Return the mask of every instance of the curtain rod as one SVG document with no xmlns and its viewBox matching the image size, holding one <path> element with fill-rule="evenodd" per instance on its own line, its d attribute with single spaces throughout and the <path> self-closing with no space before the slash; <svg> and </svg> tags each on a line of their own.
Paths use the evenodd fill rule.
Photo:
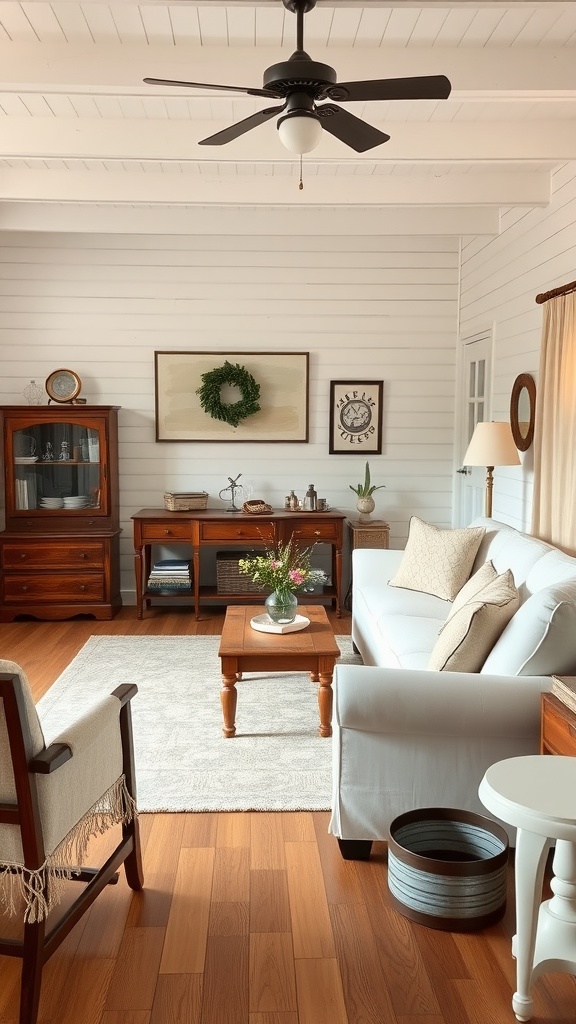
<svg viewBox="0 0 576 1024">
<path fill-rule="evenodd" d="M 559 287 L 547 292 L 538 294 L 535 299 L 536 304 L 542 304 L 551 299 L 560 295 L 576 291 L 576 280 L 565 285 Z"/>
</svg>

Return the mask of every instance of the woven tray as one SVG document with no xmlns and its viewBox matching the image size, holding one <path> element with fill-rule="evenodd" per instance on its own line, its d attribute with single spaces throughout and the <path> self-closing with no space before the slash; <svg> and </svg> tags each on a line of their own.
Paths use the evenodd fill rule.
<svg viewBox="0 0 576 1024">
<path fill-rule="evenodd" d="M 208 496 L 208 492 L 166 492 L 164 495 L 164 505 L 166 510 L 173 511 L 178 511 L 201 510 L 207 508 Z"/>
</svg>

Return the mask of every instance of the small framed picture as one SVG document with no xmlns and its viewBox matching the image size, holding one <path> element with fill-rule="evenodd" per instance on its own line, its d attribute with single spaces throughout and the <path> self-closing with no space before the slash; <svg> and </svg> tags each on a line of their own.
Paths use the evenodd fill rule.
<svg viewBox="0 0 576 1024">
<path fill-rule="evenodd" d="M 382 454 L 382 415 L 383 381 L 330 381 L 330 419 L 329 454 L 349 454 L 353 455 Z"/>
</svg>

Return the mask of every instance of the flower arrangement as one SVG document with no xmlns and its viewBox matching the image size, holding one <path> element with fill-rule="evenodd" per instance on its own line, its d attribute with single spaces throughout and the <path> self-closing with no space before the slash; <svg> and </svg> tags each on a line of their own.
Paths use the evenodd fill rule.
<svg viewBox="0 0 576 1024">
<path fill-rule="evenodd" d="M 240 572 L 250 576 L 254 583 L 261 585 L 262 589 L 268 589 L 281 595 L 285 595 L 300 589 L 313 586 L 326 580 L 325 573 L 319 569 L 312 568 L 310 562 L 312 548 L 302 549 L 293 544 L 291 539 L 286 545 L 280 544 L 274 549 L 253 557 L 239 560 L 238 565 Z"/>
</svg>

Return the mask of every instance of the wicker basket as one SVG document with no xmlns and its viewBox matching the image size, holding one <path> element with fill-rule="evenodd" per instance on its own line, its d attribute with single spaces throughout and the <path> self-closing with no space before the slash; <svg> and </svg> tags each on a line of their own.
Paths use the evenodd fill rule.
<svg viewBox="0 0 576 1024">
<path fill-rule="evenodd" d="M 173 511 L 179 511 L 202 510 L 207 508 L 208 496 L 208 492 L 166 492 L 164 495 L 164 505 L 166 510 Z"/>
<path fill-rule="evenodd" d="M 251 557 L 252 552 L 242 551 L 218 551 L 216 555 L 216 589 L 218 594 L 258 594 L 263 602 L 267 591 L 252 581 L 248 575 L 240 573 L 238 564 L 240 559 Z"/>
</svg>

